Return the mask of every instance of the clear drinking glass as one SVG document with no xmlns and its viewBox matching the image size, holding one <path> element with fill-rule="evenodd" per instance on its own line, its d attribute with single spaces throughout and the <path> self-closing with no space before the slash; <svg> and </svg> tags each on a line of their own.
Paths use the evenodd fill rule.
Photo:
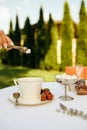
<svg viewBox="0 0 87 130">
<path fill-rule="evenodd" d="M 76 77 L 75 79 L 70 79 L 60 78 L 56 78 L 56 81 L 62 85 L 64 85 L 64 95 L 63 95 L 59 97 L 61 100 L 68 101 L 75 99 L 74 98 L 68 95 L 67 94 L 67 87 L 68 85 L 72 85 L 77 81 Z"/>
<path fill-rule="evenodd" d="M 76 73 L 77 79 L 79 79 L 83 70 L 83 67 L 81 66 L 76 66 Z"/>
</svg>

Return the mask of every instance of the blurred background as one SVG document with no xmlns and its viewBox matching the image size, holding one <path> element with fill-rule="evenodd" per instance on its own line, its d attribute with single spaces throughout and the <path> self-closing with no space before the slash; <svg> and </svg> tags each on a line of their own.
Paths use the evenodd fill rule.
<svg viewBox="0 0 87 130">
<path fill-rule="evenodd" d="M 0 28 L 5 31 L 5 32 L 13 41 L 15 45 L 27 46 L 27 47 L 31 49 L 31 54 L 25 54 L 16 50 L 13 49 L 9 51 L 5 51 L 4 49 L 0 50 L 0 88 L 6 87 L 10 85 L 13 85 L 13 79 L 18 77 L 29 76 L 38 76 L 42 77 L 47 81 L 55 81 L 54 77 L 55 77 L 56 74 L 65 72 L 65 67 L 70 66 L 75 66 L 78 64 L 85 66 L 87 65 L 87 13 L 86 9 L 87 5 L 87 0 L 75 0 L 77 1 L 69 0 L 57 0 L 53 1 L 47 0 L 46 1 L 42 0 L 19 0 L 15 1 L 9 0 L 0 0 Z"/>
</svg>

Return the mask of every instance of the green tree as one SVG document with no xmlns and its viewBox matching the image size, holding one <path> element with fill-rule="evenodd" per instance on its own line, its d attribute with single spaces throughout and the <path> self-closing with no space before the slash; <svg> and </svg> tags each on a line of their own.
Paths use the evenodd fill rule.
<svg viewBox="0 0 87 130">
<path fill-rule="evenodd" d="M 14 40 L 14 34 L 13 27 L 12 18 L 10 21 L 9 30 L 9 34 L 8 34 L 11 39 Z"/>
<path fill-rule="evenodd" d="M 61 62 L 60 69 L 63 70 L 64 70 L 66 66 L 71 66 L 72 64 L 72 40 L 74 36 L 74 25 L 70 15 L 69 7 L 67 1 L 65 1 L 64 6 L 64 14 L 62 22 L 61 31 L 61 38 L 62 42 L 61 49 Z"/>
<path fill-rule="evenodd" d="M 35 51 L 35 47 L 34 36 L 34 32 L 32 26 L 31 26 L 29 18 L 27 16 L 24 27 L 24 31 L 23 31 L 25 36 L 24 45 L 25 46 L 31 49 L 31 54 L 26 54 L 28 55 L 24 54 L 23 55 L 23 65 L 30 67 L 35 68 L 35 61 L 36 57 L 35 59 L 36 56 Z"/>
<path fill-rule="evenodd" d="M 20 46 L 21 44 L 21 33 L 19 25 L 19 22 L 18 15 L 16 15 L 16 21 L 14 33 L 14 44 Z M 17 50 L 13 50 L 13 59 L 14 59 L 12 64 L 15 65 L 21 65 L 21 52 L 20 52 Z"/>
<path fill-rule="evenodd" d="M 10 50 L 6 53 L 8 53 L 8 57 L 7 60 L 8 58 L 8 63 L 11 65 L 13 65 L 14 61 L 13 57 L 14 57 L 13 49 L 11 50 Z M 11 41 L 14 41 L 14 34 L 13 27 L 12 20 L 10 20 L 9 31 L 9 35 L 8 33 L 9 37 L 13 40 Z"/>
<path fill-rule="evenodd" d="M 42 28 L 40 27 L 44 25 L 44 22 L 43 11 L 42 7 L 40 7 L 40 11 L 39 18 L 37 25 L 38 28 Z"/>
<path fill-rule="evenodd" d="M 80 11 L 79 14 L 79 19 L 80 19 L 78 27 L 78 33 L 77 48 L 77 64 L 87 65 L 87 17 L 85 5 L 84 1 L 82 0 L 81 5 Z"/>
<path fill-rule="evenodd" d="M 57 47 L 58 33 L 57 25 L 54 23 L 53 22 L 53 21 L 50 22 L 51 19 L 49 19 L 49 25 L 50 29 L 49 27 L 50 32 L 49 33 L 50 37 L 49 42 L 48 50 L 45 57 L 45 62 L 44 60 L 45 64 L 45 69 L 49 69 L 47 70 L 54 69 L 58 69 L 57 58 Z"/>
<path fill-rule="evenodd" d="M 14 36 L 15 44 L 20 46 L 21 38 L 21 33 L 19 25 L 19 19 L 17 14 L 16 17 L 16 22 L 15 27 Z"/>
<path fill-rule="evenodd" d="M 46 50 L 47 52 L 48 50 L 52 40 L 51 31 L 52 26 L 54 23 L 53 18 L 52 20 L 52 16 L 53 15 L 49 14 L 49 18 L 47 26 L 47 36 L 46 43 L 47 41 Z"/>
<path fill-rule="evenodd" d="M 40 68 L 43 68 L 44 61 L 44 57 L 46 52 L 45 49 L 46 51 L 46 33 L 47 35 L 46 25 L 44 21 L 43 15 L 43 11 L 41 6 L 40 10 L 40 14 L 39 19 L 37 25 L 37 39 L 36 52 L 37 57 L 36 58 L 36 66 Z"/>
</svg>

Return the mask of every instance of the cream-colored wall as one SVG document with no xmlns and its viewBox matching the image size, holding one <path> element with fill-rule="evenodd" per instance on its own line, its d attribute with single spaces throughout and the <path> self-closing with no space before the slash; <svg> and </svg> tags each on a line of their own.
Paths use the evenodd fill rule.
<svg viewBox="0 0 87 130">
<path fill-rule="evenodd" d="M 76 64 L 76 39 L 73 39 L 72 42 L 72 66 L 75 66 Z"/>
<path fill-rule="evenodd" d="M 57 63 L 60 64 L 61 64 L 61 40 L 58 40 L 57 43 Z"/>
<path fill-rule="evenodd" d="M 76 39 L 73 39 L 72 42 L 72 66 L 75 66 L 76 64 Z M 58 40 L 57 43 L 57 63 L 60 64 L 61 64 L 61 43 L 62 45 L 61 40 Z"/>
</svg>

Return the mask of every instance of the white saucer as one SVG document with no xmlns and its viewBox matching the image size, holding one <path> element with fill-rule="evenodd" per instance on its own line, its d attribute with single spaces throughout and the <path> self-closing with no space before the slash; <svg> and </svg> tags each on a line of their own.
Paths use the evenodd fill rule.
<svg viewBox="0 0 87 130">
<path fill-rule="evenodd" d="M 24 100 L 20 97 L 18 100 L 19 105 L 30 105 L 28 106 L 40 105 L 51 102 L 52 100 L 41 101 L 40 99 L 34 100 L 30 101 L 32 100 Z M 12 95 L 8 98 L 9 100 L 10 101 L 15 104 L 15 99 Z"/>
</svg>

